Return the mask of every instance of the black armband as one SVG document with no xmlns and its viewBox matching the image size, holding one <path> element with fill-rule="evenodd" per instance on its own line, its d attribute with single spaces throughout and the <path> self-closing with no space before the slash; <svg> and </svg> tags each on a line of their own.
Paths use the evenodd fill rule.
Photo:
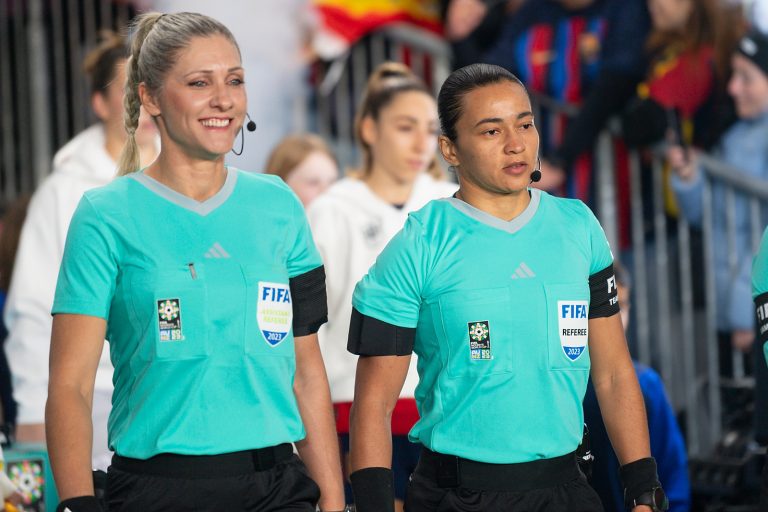
<svg viewBox="0 0 768 512">
<path fill-rule="evenodd" d="M 590 297 L 590 303 L 589 318 L 610 317 L 619 312 L 617 286 L 612 264 L 604 269 L 594 274 L 589 277 Z"/>
<path fill-rule="evenodd" d="M 293 303 L 293 333 L 295 337 L 304 336 L 316 333 L 322 324 L 326 323 L 328 319 L 327 298 L 325 284 L 325 277 L 324 266 L 320 266 L 305 273 L 289 279 L 290 290 Z"/>
<path fill-rule="evenodd" d="M 624 500 L 626 508 L 631 509 L 638 498 L 653 492 L 662 487 L 658 478 L 656 460 L 652 457 L 647 457 L 624 465 L 620 467 L 619 471 L 624 490 Z M 665 509 L 659 507 L 660 511 Z"/>
<path fill-rule="evenodd" d="M 362 356 L 410 355 L 413 351 L 416 329 L 401 327 L 387 323 L 361 313 L 353 307 L 350 323 L 347 348 L 349 352 Z"/>
<path fill-rule="evenodd" d="M 394 491 L 393 477 L 391 469 L 382 467 L 372 467 L 359 470 L 350 474 L 350 481 L 352 488 L 357 512 L 394 512 L 394 502 L 395 498 Z"/>
<path fill-rule="evenodd" d="M 756 311 L 757 340 L 762 345 L 768 341 L 768 292 L 756 296 L 754 300 Z"/>
<path fill-rule="evenodd" d="M 81 497 L 70 498 L 59 503 L 56 509 L 56 512 L 102 512 L 103 510 L 95 496 L 79 496 Z"/>
</svg>

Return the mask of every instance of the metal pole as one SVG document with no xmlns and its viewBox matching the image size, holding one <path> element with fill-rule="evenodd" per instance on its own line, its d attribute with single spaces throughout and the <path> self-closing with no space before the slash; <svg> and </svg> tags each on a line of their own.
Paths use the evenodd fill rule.
<svg viewBox="0 0 768 512">
<path fill-rule="evenodd" d="M 663 164 L 660 159 L 655 158 L 652 165 L 654 226 L 655 251 L 656 287 L 657 317 L 658 335 L 657 339 L 661 373 L 664 381 L 671 382 L 673 375 L 672 353 L 671 316 L 669 255 L 667 243 L 667 226 L 664 200 L 663 177 Z"/>
<path fill-rule="evenodd" d="M 726 237 L 728 260 L 728 275 L 735 279 L 738 274 L 739 256 L 737 252 L 736 229 L 737 202 L 736 195 L 732 187 L 727 186 L 725 190 L 725 217 Z M 732 370 L 733 368 L 732 377 L 735 384 L 744 377 L 745 369 L 744 370 L 743 358 L 740 351 L 731 348 Z M 718 295 L 727 292 L 724 290 L 715 290 Z"/>
<path fill-rule="evenodd" d="M 18 155 L 14 166 L 6 176 L 5 187 L 2 194 L 6 200 L 13 200 L 19 192 L 18 175 L 31 170 L 26 166 L 32 166 L 31 172 L 35 173 L 30 137 L 32 130 L 31 125 L 32 121 L 30 113 L 31 108 L 30 104 L 29 42 L 24 31 L 25 22 L 23 18 L 26 14 L 22 2 L 14 0 L 13 10 L 16 14 L 15 20 L 14 39 L 11 48 L 14 48 L 17 57 L 16 64 L 11 76 L 15 78 L 16 87 L 15 92 L 17 118 L 14 123 L 17 130 Z"/>
<path fill-rule="evenodd" d="M 72 128 L 75 133 L 82 131 L 86 126 L 85 116 L 84 118 L 85 108 L 83 104 L 84 90 L 84 83 L 76 78 L 82 76 L 81 68 L 83 59 L 79 40 L 81 31 L 78 7 L 78 2 L 73 0 L 69 0 L 68 5 L 68 27 L 64 27 L 67 33 L 69 46 L 69 64 L 71 81 L 70 82 L 70 95 L 69 99 L 72 118 Z"/>
<path fill-rule="evenodd" d="M 30 84 L 31 129 L 34 142 L 33 161 L 32 166 L 33 176 L 22 172 L 22 190 L 30 193 L 39 182 L 49 173 L 51 158 L 51 138 L 53 134 L 50 121 L 49 82 L 48 64 L 49 58 L 46 47 L 42 0 L 28 0 L 29 16 L 28 35 L 30 76 L 34 78 Z"/>
<path fill-rule="evenodd" d="M 635 331 L 637 338 L 638 359 L 645 364 L 651 365 L 649 298 L 647 283 L 647 268 L 643 208 L 643 202 L 641 186 L 641 173 L 639 156 L 637 152 L 632 152 L 629 157 L 631 224 L 633 260 L 635 309 L 636 313 Z"/>
<path fill-rule="evenodd" d="M 709 422 L 709 442 L 706 447 L 708 451 L 715 446 L 721 436 L 722 430 L 722 410 L 720 386 L 720 373 L 718 355 L 718 346 L 716 320 L 717 309 L 716 304 L 714 273 L 714 243 L 719 243 L 713 239 L 712 220 L 712 192 L 710 180 L 705 177 L 702 201 L 703 221 L 704 269 L 707 308 L 705 317 L 706 327 L 707 377 L 708 382 Z"/>
<path fill-rule="evenodd" d="M 17 154 L 13 131 L 14 127 L 14 112 L 13 103 L 14 91 L 11 79 L 13 75 L 12 70 L 10 49 L 14 47 L 12 43 L 8 5 L 6 1 L 0 0 L 0 146 L 2 158 L 0 162 L 2 166 L 0 174 L 0 185 L 6 185 L 9 177 L 15 173 L 15 163 L 17 159 Z M 5 186 L 0 190 L 5 191 Z"/>
<path fill-rule="evenodd" d="M 679 223 L 678 241 L 681 296 L 681 332 L 683 355 L 682 365 L 685 390 L 685 405 L 689 420 L 686 424 L 686 435 L 689 455 L 697 455 L 701 452 L 699 427 L 694 419 L 699 410 L 698 385 L 696 372 L 695 327 L 694 319 L 693 288 L 690 243 L 690 228 L 685 218 L 681 216 Z"/>
<path fill-rule="evenodd" d="M 611 135 L 608 131 L 603 131 L 598 137 L 596 158 L 597 164 L 596 174 L 597 184 L 597 211 L 604 231 L 610 246 L 615 251 L 618 247 L 618 215 L 616 205 L 616 196 L 614 166 L 614 158 Z"/>
<path fill-rule="evenodd" d="M 55 86 L 53 91 L 56 120 L 55 124 L 56 132 L 52 148 L 57 148 L 63 145 L 69 138 L 69 115 L 67 107 L 69 100 L 66 73 L 66 60 L 65 23 L 61 2 L 53 0 L 50 4 L 51 14 L 51 32 L 53 53 L 52 64 Z"/>
<path fill-rule="evenodd" d="M 762 217 L 761 210 L 762 210 L 760 201 L 756 198 L 750 198 L 750 216 L 751 238 L 751 250 L 754 255 L 758 251 L 762 236 L 763 231 L 765 228 Z"/>
</svg>

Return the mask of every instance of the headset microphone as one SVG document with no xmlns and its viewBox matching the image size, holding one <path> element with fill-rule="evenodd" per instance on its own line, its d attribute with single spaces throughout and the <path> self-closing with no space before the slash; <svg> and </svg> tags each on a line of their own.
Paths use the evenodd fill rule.
<svg viewBox="0 0 768 512">
<path fill-rule="evenodd" d="M 248 113 L 246 113 L 246 115 L 248 119 L 248 123 L 246 124 L 246 128 L 249 132 L 253 132 L 255 131 L 257 127 L 256 123 L 252 120 L 251 119 Z"/>
<path fill-rule="evenodd" d="M 533 170 L 530 176 L 530 181 L 531 183 L 535 183 L 541 180 L 542 174 L 540 170 L 541 165 L 541 161 L 538 157 L 537 160 L 537 168 Z"/>
<path fill-rule="evenodd" d="M 241 142 L 239 151 L 235 151 L 233 146 L 231 151 L 236 155 L 240 156 L 244 149 L 244 132 L 242 128 L 239 130 Z M 254 132 L 256 130 L 257 126 L 255 122 L 251 120 L 250 116 L 246 111 L 245 115 L 248 117 L 248 121 L 244 127 L 250 132 Z"/>
</svg>

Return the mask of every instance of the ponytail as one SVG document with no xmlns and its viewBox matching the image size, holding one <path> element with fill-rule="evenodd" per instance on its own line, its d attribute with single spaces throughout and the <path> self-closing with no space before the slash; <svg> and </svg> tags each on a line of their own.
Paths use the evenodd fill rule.
<svg viewBox="0 0 768 512">
<path fill-rule="evenodd" d="M 121 176 L 138 171 L 140 166 L 140 156 L 135 134 L 138 127 L 141 104 L 138 88 L 143 79 L 140 75 L 139 66 L 139 59 L 143 43 L 149 33 L 163 16 L 159 13 L 148 13 L 139 17 L 135 25 L 136 35 L 131 44 L 130 55 L 126 64 L 126 79 L 124 101 L 124 123 L 128 137 L 118 161 L 118 175 Z"/>
</svg>

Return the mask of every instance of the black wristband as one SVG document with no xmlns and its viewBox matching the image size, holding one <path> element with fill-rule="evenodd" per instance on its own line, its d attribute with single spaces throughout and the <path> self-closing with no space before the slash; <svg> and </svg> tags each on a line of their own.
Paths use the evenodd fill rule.
<svg viewBox="0 0 768 512">
<path fill-rule="evenodd" d="M 655 488 L 661 486 L 658 478 L 656 460 L 652 457 L 647 457 L 621 466 L 619 470 L 620 476 L 624 489 L 624 498 L 625 506 L 629 507 L 641 494 L 652 491 Z"/>
<path fill-rule="evenodd" d="M 393 477 L 391 469 L 382 467 L 370 467 L 353 472 L 350 476 L 350 480 L 355 500 L 355 504 L 357 512 L 394 512 L 394 492 Z"/>
<path fill-rule="evenodd" d="M 102 512 L 102 509 L 96 497 L 94 496 L 81 496 L 79 497 L 69 498 L 59 503 L 56 509 L 56 512 Z"/>
</svg>

